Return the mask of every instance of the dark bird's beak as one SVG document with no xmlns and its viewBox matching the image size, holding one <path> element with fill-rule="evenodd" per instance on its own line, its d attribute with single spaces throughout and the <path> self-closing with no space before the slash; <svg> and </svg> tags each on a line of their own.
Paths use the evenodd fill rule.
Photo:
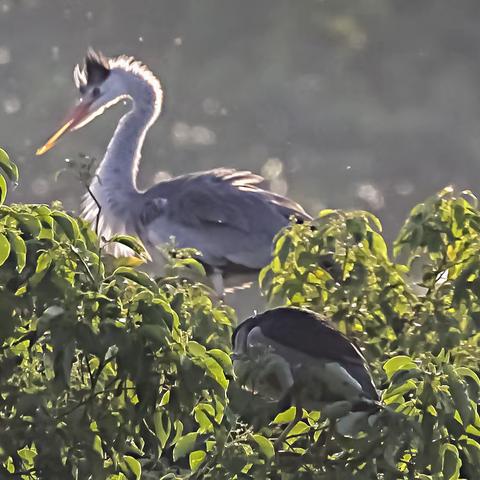
<svg viewBox="0 0 480 480">
<path fill-rule="evenodd" d="M 86 102 L 82 101 L 76 105 L 71 113 L 67 117 L 60 128 L 49 138 L 45 144 L 36 151 L 36 155 L 41 155 L 45 153 L 52 148 L 63 134 L 72 130 L 88 115 L 91 102 Z"/>
</svg>

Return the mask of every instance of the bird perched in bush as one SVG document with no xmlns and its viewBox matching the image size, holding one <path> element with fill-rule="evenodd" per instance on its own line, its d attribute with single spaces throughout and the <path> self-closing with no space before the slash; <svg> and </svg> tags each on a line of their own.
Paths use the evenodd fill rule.
<svg viewBox="0 0 480 480">
<path fill-rule="evenodd" d="M 233 361 L 236 374 L 240 382 L 249 390 L 260 395 L 271 402 L 277 402 L 277 413 L 291 406 L 313 410 L 319 410 L 330 418 L 341 418 L 352 412 L 370 412 L 377 411 L 379 406 L 379 396 L 366 361 L 358 347 L 320 315 L 309 310 L 290 307 L 282 307 L 269 310 L 249 318 L 238 326 L 233 334 Z"/>
</svg>

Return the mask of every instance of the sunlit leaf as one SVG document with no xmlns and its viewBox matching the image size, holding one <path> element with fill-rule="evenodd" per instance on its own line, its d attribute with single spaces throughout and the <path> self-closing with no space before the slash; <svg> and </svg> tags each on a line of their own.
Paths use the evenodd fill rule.
<svg viewBox="0 0 480 480">
<path fill-rule="evenodd" d="M 12 182 L 17 182 L 19 177 L 18 169 L 15 163 L 11 161 L 8 155 L 5 150 L 0 148 L 0 167 L 5 173 Z"/>
<path fill-rule="evenodd" d="M 141 479 L 142 471 L 141 465 L 139 461 L 133 457 L 127 455 L 123 457 L 123 459 L 128 467 L 128 468 L 134 475 L 136 480 L 140 480 Z"/>
<path fill-rule="evenodd" d="M 72 240 L 78 239 L 80 235 L 80 231 L 76 221 L 63 212 L 59 211 L 55 211 L 51 213 L 52 217 L 65 233 L 68 237 Z"/>
<path fill-rule="evenodd" d="M 173 458 L 175 461 L 183 457 L 191 452 L 195 447 L 196 441 L 198 436 L 197 432 L 190 432 L 180 438 L 176 443 L 173 452 Z"/>
<path fill-rule="evenodd" d="M 121 276 L 137 283 L 153 291 L 157 291 L 158 287 L 154 280 L 145 273 L 134 270 L 129 267 L 118 267 L 113 273 L 113 275 Z"/>
<path fill-rule="evenodd" d="M 8 258 L 10 254 L 11 248 L 10 244 L 8 240 L 4 234 L 0 233 L 0 266 L 3 265 Z"/>
<path fill-rule="evenodd" d="M 394 373 L 400 370 L 407 370 L 416 368 L 416 364 L 412 360 L 411 358 L 407 356 L 399 355 L 388 360 L 383 366 L 383 368 L 389 379 L 391 379 Z"/>
<path fill-rule="evenodd" d="M 458 449 L 455 445 L 451 444 L 444 444 L 441 449 L 442 457 L 442 468 L 443 478 L 446 480 L 458 480 L 460 477 L 460 470 L 462 463 L 459 457 Z"/>
<path fill-rule="evenodd" d="M 9 241 L 16 257 L 17 263 L 17 268 L 18 274 L 22 272 L 26 264 L 26 255 L 27 251 L 25 241 L 15 232 L 11 230 L 7 232 Z"/>
<path fill-rule="evenodd" d="M 3 204 L 6 198 L 7 192 L 7 184 L 5 179 L 1 174 L 0 176 L 0 205 Z"/>
<path fill-rule="evenodd" d="M 157 410 L 154 415 L 154 420 L 155 432 L 160 441 L 162 448 L 164 448 L 166 444 L 170 434 L 171 430 L 171 421 L 169 417 L 166 413 L 161 410 Z"/>
<path fill-rule="evenodd" d="M 109 243 L 118 243 L 123 245 L 129 248 L 135 253 L 141 257 L 146 257 L 148 255 L 144 247 L 139 240 L 131 236 L 118 234 L 109 239 Z"/>
<path fill-rule="evenodd" d="M 258 446 L 259 449 L 262 453 L 267 459 L 271 459 L 275 454 L 274 446 L 273 446 L 272 442 L 262 435 L 258 434 L 253 434 L 251 437 L 255 442 Z"/>
<path fill-rule="evenodd" d="M 206 452 L 205 452 L 201 450 L 197 450 L 190 453 L 189 458 L 189 464 L 192 471 L 195 472 L 200 466 L 206 457 Z"/>
<path fill-rule="evenodd" d="M 296 409 L 295 407 L 290 407 L 285 411 L 276 415 L 275 420 L 274 418 L 273 423 L 279 424 L 292 422 L 295 417 Z"/>
</svg>

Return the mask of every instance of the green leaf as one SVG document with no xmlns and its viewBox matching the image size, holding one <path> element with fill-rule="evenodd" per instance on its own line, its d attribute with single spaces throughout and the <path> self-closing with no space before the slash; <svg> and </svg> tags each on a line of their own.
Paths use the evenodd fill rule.
<svg viewBox="0 0 480 480">
<path fill-rule="evenodd" d="M 463 425 L 466 426 L 470 423 L 473 417 L 473 413 L 471 407 L 469 398 L 467 392 L 466 385 L 462 382 L 450 375 L 448 377 L 448 383 L 450 392 L 456 408 L 460 415 Z"/>
<path fill-rule="evenodd" d="M 310 429 L 309 425 L 302 421 L 299 421 L 290 431 L 287 436 L 287 439 L 291 437 L 296 437 L 301 435 L 309 431 Z"/>
<path fill-rule="evenodd" d="M 174 444 L 181 438 L 184 428 L 183 424 L 180 420 L 176 419 L 174 422 L 174 428 L 175 434 L 173 438 L 171 443 Z"/>
<path fill-rule="evenodd" d="M 202 345 L 195 341 L 189 341 L 187 345 L 187 350 L 193 355 L 198 357 L 202 357 L 202 358 L 206 356 L 206 348 Z"/>
<path fill-rule="evenodd" d="M 218 362 L 214 358 L 210 357 L 206 357 L 204 361 L 205 365 L 207 369 L 207 373 L 224 389 L 226 389 L 228 385 L 228 381 L 225 376 L 225 374 L 222 368 Z"/>
<path fill-rule="evenodd" d="M 34 237 L 37 238 L 42 230 L 42 225 L 36 216 L 28 213 L 21 213 L 13 212 L 12 215 L 15 219 L 16 218 L 20 225 L 20 228 Z"/>
<path fill-rule="evenodd" d="M 274 418 L 273 423 L 278 424 L 282 424 L 292 422 L 295 417 L 296 412 L 296 408 L 292 406 L 285 411 L 280 413 Z"/>
<path fill-rule="evenodd" d="M 147 258 L 148 254 L 140 241 L 134 237 L 126 235 L 118 234 L 109 239 L 108 243 L 118 243 L 123 245 L 129 248 L 136 254 L 143 258 Z"/>
<path fill-rule="evenodd" d="M 49 268 L 52 262 L 52 259 L 49 251 L 40 254 L 37 260 L 36 271 L 36 273 L 40 273 Z"/>
<path fill-rule="evenodd" d="M 37 455 L 37 454 L 36 450 L 30 448 L 24 447 L 24 448 L 18 451 L 19 456 L 24 460 L 30 465 L 33 465 L 34 460 Z"/>
<path fill-rule="evenodd" d="M 273 445 L 271 441 L 262 435 L 258 434 L 254 434 L 250 436 L 256 443 L 258 446 L 260 450 L 267 459 L 271 459 L 275 454 L 275 450 Z"/>
<path fill-rule="evenodd" d="M 7 184 L 5 179 L 1 174 L 0 176 L 0 205 L 3 204 L 6 198 L 7 192 Z"/>
<path fill-rule="evenodd" d="M 452 444 L 445 444 L 441 447 L 440 451 L 442 455 L 442 471 L 444 480 L 458 480 L 460 476 L 460 470 L 462 463 L 459 457 L 459 453 L 457 447 Z"/>
<path fill-rule="evenodd" d="M 27 251 L 25 242 L 18 234 L 11 230 L 7 231 L 9 241 L 16 257 L 17 263 L 17 272 L 20 273 L 22 272 L 26 264 L 26 255 Z"/>
<path fill-rule="evenodd" d="M 157 410 L 154 415 L 154 426 L 156 435 L 160 441 L 162 448 L 164 448 L 167 442 L 171 432 L 171 421 L 167 413 Z"/>
<path fill-rule="evenodd" d="M 288 235 L 284 234 L 278 240 L 275 245 L 274 254 L 279 260 L 282 265 L 284 264 L 289 254 L 292 243 L 291 239 Z"/>
<path fill-rule="evenodd" d="M 391 358 L 385 363 L 383 368 L 386 373 L 389 380 L 391 379 L 394 373 L 400 370 L 408 370 L 416 368 L 416 365 L 410 357 L 402 355 Z"/>
<path fill-rule="evenodd" d="M 204 433 L 213 430 L 213 426 L 212 421 L 215 416 L 215 410 L 213 406 L 209 404 L 205 403 L 201 403 L 195 406 L 194 415 L 196 420 L 200 427 L 198 430 L 199 433 Z"/>
<path fill-rule="evenodd" d="M 145 323 L 140 326 L 139 330 L 145 338 L 152 341 L 156 348 L 159 348 L 165 344 L 168 340 L 169 336 L 169 332 L 166 327 L 159 324 L 154 325 L 150 324 L 145 324 Z"/>
<path fill-rule="evenodd" d="M 177 265 L 186 267 L 196 271 L 199 274 L 204 278 L 207 274 L 205 268 L 199 261 L 193 258 L 186 258 L 184 259 L 176 259 L 175 265 L 176 264 Z"/>
<path fill-rule="evenodd" d="M 140 480 L 141 478 L 142 470 L 141 465 L 139 461 L 133 457 L 127 455 L 127 456 L 122 457 L 125 462 L 130 472 L 131 471 L 135 476 L 135 480 Z"/>
<path fill-rule="evenodd" d="M 190 469 L 194 472 L 198 469 L 206 457 L 206 452 L 205 452 L 201 450 L 197 450 L 192 452 L 191 452 L 189 456 L 189 461 Z"/>
<path fill-rule="evenodd" d="M 78 239 L 80 236 L 80 230 L 76 221 L 63 212 L 57 211 L 51 212 L 51 216 L 55 221 L 62 229 L 69 239 L 74 240 Z"/>
<path fill-rule="evenodd" d="M 258 277 L 258 281 L 261 288 L 265 288 L 269 283 L 271 281 L 272 275 L 272 271 L 270 265 L 268 265 L 261 269 Z"/>
<path fill-rule="evenodd" d="M 210 349 L 207 353 L 217 361 L 221 366 L 227 375 L 233 375 L 232 361 L 229 355 L 225 352 L 219 349 Z"/>
<path fill-rule="evenodd" d="M 15 163 L 11 161 L 6 151 L 0 148 L 0 167 L 5 173 L 12 182 L 17 182 L 19 177 L 18 169 Z"/>
<path fill-rule="evenodd" d="M 194 414 L 195 418 L 195 419 L 199 425 L 198 432 L 200 433 L 204 433 L 212 430 L 212 423 L 210 419 L 205 412 L 201 409 L 196 409 Z"/>
<path fill-rule="evenodd" d="M 408 379 L 407 381 L 401 384 L 397 387 L 392 389 L 393 390 L 388 389 L 387 392 L 387 398 L 399 395 L 402 395 L 412 390 L 415 390 L 417 386 L 415 382 L 411 379 Z"/>
<path fill-rule="evenodd" d="M 0 266 L 3 265 L 8 258 L 10 254 L 11 248 L 10 244 L 6 237 L 1 232 L 0 235 Z"/>
<path fill-rule="evenodd" d="M 181 458 L 188 454 L 194 449 L 198 434 L 197 432 L 190 432 L 180 438 L 176 443 L 173 452 L 173 456 L 174 462 Z"/>
<path fill-rule="evenodd" d="M 480 379 L 478 375 L 472 370 L 470 368 L 464 367 L 457 367 L 456 369 L 456 373 L 460 376 L 464 377 L 468 377 L 472 378 L 480 387 Z"/>
<path fill-rule="evenodd" d="M 105 455 L 104 454 L 102 446 L 102 441 L 99 435 L 95 435 L 94 437 L 93 446 L 93 450 L 94 450 L 101 456 Z"/>
<path fill-rule="evenodd" d="M 129 267 L 118 267 L 113 273 L 114 276 L 120 276 L 126 278 L 139 284 L 152 291 L 157 292 L 158 290 L 158 286 L 155 282 L 150 276 L 145 273 L 137 271 Z"/>
<path fill-rule="evenodd" d="M 170 400 L 170 389 L 163 394 L 163 395 L 159 404 L 159 406 L 164 406 L 168 404 Z"/>
<path fill-rule="evenodd" d="M 465 443 L 462 448 L 467 450 L 469 453 L 472 459 L 474 464 L 479 465 L 480 465 L 480 444 L 475 440 L 471 438 L 465 438 L 464 441 Z"/>
<path fill-rule="evenodd" d="M 386 260 L 388 257 L 387 247 L 385 242 L 382 236 L 375 232 L 372 232 L 371 237 L 370 244 L 371 242 L 371 248 L 373 252 L 379 255 L 384 259 Z"/>
<path fill-rule="evenodd" d="M 370 212 L 367 211 L 363 211 L 364 215 L 368 218 L 375 228 L 380 232 L 382 232 L 382 225 L 379 219 L 374 215 Z"/>
</svg>

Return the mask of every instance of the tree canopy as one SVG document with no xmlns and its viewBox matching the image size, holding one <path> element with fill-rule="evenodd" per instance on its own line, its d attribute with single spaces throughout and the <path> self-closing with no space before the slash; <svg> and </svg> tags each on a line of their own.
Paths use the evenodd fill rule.
<svg viewBox="0 0 480 480">
<path fill-rule="evenodd" d="M 278 236 L 273 260 L 260 274 L 261 285 L 272 304 L 306 306 L 331 318 L 341 330 L 361 346 L 372 369 L 384 406 L 378 415 L 358 431 L 342 436 L 334 426 L 342 405 L 333 406 L 328 412 L 306 411 L 284 439 L 281 434 L 295 415 L 294 407 L 273 417 L 264 416 L 265 400 L 243 389 L 233 375 L 231 359 L 231 333 L 236 320 L 233 310 L 210 296 L 207 286 L 187 280 L 186 270 L 202 271 L 202 265 L 186 252 L 171 260 L 169 277 L 155 278 L 109 256 L 91 226 L 63 211 L 60 205 L 5 204 L 8 178 L 16 182 L 19 173 L 4 151 L 0 151 L 0 337 L 0 477 L 7 479 L 269 479 L 445 479 L 474 478 L 480 467 L 480 378 L 479 322 L 480 318 L 480 213 L 474 195 L 447 188 L 413 209 L 391 250 L 383 240 L 379 220 L 366 211 L 322 211 L 313 222 L 289 227 Z M 107 241 L 128 244 L 141 258 L 144 248 L 131 237 L 117 236 Z"/>
</svg>

